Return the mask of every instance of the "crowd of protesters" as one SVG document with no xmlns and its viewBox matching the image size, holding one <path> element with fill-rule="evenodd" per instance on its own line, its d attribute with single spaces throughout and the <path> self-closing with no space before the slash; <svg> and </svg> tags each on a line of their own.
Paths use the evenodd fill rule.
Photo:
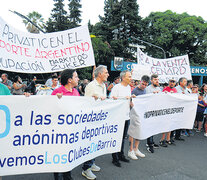
<svg viewBox="0 0 207 180">
<path fill-rule="evenodd" d="M 151 94 L 164 92 L 169 93 L 176 93 L 189 94 L 194 93 L 198 95 L 198 104 L 194 127 L 196 131 L 185 129 L 180 129 L 170 132 L 162 133 L 160 141 L 156 143 L 154 141 L 153 136 L 147 138 L 146 148 L 149 153 L 154 153 L 154 149 L 161 147 L 167 147 L 170 145 L 175 145 L 177 141 L 182 141 L 186 140 L 181 136 L 192 136 L 195 132 L 200 133 L 204 128 L 204 136 L 207 137 L 207 120 L 206 122 L 207 114 L 207 86 L 205 83 L 200 87 L 191 80 L 188 80 L 184 77 L 180 78 L 178 82 L 173 78 L 170 78 L 168 83 L 161 85 L 159 82 L 159 77 L 155 74 L 150 77 L 146 75 L 143 75 L 140 81 L 134 80 L 132 78 L 131 71 L 122 71 L 118 77 L 115 77 L 113 83 L 106 83 L 109 76 L 108 71 L 106 66 L 100 65 L 93 71 L 93 79 L 90 83 L 86 78 L 79 83 L 78 73 L 74 70 L 68 69 L 63 71 L 59 76 L 55 73 L 47 80 L 44 86 L 36 83 L 37 78 L 34 76 L 32 81 L 27 85 L 23 83 L 20 76 L 15 76 L 13 83 L 5 72 L 1 76 L 0 91 L 0 95 L 22 95 L 28 92 L 32 95 L 56 95 L 59 99 L 63 96 L 90 96 L 96 99 L 104 100 L 108 98 L 119 99 L 130 99 L 142 95 L 151 93 Z M 135 160 L 139 157 L 144 158 L 145 154 L 140 151 L 139 147 L 140 141 L 133 136 L 137 129 L 130 122 L 130 117 L 127 113 L 125 124 L 122 143 L 120 152 L 114 153 L 112 155 L 112 164 L 118 167 L 121 167 L 121 162 L 129 163 L 130 161 L 128 158 Z M 94 172 L 102 170 L 101 168 L 95 164 L 95 158 L 84 163 L 82 169 L 82 175 L 88 179 L 96 179 Z M 71 172 L 57 173 L 55 171 L 54 176 L 55 180 L 67 180 L 72 179 Z M 128 159 L 125 155 L 124 150 L 124 142 L 127 136 L 129 140 L 129 149 L 127 153 Z M 133 104 L 131 100 L 129 106 L 133 109 Z"/>
</svg>

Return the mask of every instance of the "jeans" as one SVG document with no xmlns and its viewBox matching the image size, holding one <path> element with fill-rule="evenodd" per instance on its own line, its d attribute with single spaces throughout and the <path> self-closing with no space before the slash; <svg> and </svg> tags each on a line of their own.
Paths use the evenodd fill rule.
<svg viewBox="0 0 207 180">
<path fill-rule="evenodd" d="M 174 137 L 174 132 L 176 131 L 171 131 L 170 138 L 171 139 L 175 138 Z"/>
<path fill-rule="evenodd" d="M 148 146 L 153 146 L 154 142 L 153 137 L 152 135 L 151 137 L 147 138 L 147 142 Z"/>
<path fill-rule="evenodd" d="M 177 131 L 176 129 L 175 138 L 176 139 L 180 138 L 181 134 L 181 129 L 178 129 Z"/>
<path fill-rule="evenodd" d="M 67 171 L 69 172 L 58 173 L 54 173 L 54 179 L 57 180 L 72 180 L 71 173 L 71 171 Z"/>
<path fill-rule="evenodd" d="M 90 168 L 91 168 L 91 167 L 95 161 L 95 159 L 94 159 L 84 162 L 82 169 L 85 171 Z"/>
</svg>

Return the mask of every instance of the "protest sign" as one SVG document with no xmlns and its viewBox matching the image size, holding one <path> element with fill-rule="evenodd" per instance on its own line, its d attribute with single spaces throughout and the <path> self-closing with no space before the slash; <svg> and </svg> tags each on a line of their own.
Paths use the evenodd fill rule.
<svg viewBox="0 0 207 180">
<path fill-rule="evenodd" d="M 65 69 L 71 68 L 73 69 L 86 67 L 95 65 L 95 63 L 92 45 L 89 33 L 87 26 L 82 26 L 68 30 L 58 32 L 41 34 L 35 34 L 22 32 L 15 29 L 0 18 L 0 69 L 2 70 L 25 73 L 48 73 L 61 71 Z"/>
<path fill-rule="evenodd" d="M 149 94 L 138 96 L 135 98 L 133 98 L 133 102 L 134 106 L 130 113 L 130 120 L 129 135 L 137 139 L 141 140 L 160 133 L 169 132 L 176 129 L 192 129 L 194 122 L 197 108 L 198 98 L 196 94 L 187 95 L 183 94 L 169 93 L 159 93 L 157 94 Z"/>
<path fill-rule="evenodd" d="M 150 76 L 150 74 L 151 76 L 150 71 L 151 73 L 150 68 L 140 64 L 133 64 L 132 67 L 132 79 L 137 80 L 141 80 L 141 78 L 143 75 L 147 75 Z"/>
<path fill-rule="evenodd" d="M 153 74 L 157 74 L 159 77 L 159 82 L 162 83 L 169 82 L 169 79 L 174 78 L 178 81 L 180 77 L 184 77 L 188 79 L 188 80 L 192 79 L 191 73 L 189 60 L 188 55 L 181 56 L 165 59 L 159 59 L 151 57 L 144 53 L 138 48 L 137 57 L 137 63 L 146 67 L 149 67 L 151 71 L 151 75 Z"/>
<path fill-rule="evenodd" d="M 22 96 L 1 96 L 0 113 L 1 120 L 0 125 L 0 176 L 20 174 L 48 172 L 63 172 L 68 171 L 88 160 L 107 153 L 120 152 L 123 135 L 123 130 L 125 122 L 124 116 L 129 105 L 127 100 L 99 100 L 95 101 L 94 98 L 80 97 L 73 97 L 65 96 L 59 99 L 55 96 L 34 96 L 29 98 Z"/>
</svg>

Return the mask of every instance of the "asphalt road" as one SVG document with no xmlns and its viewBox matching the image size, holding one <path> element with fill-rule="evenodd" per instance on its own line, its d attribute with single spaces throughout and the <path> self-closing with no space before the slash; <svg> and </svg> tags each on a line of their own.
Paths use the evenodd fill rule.
<svg viewBox="0 0 207 180">
<path fill-rule="evenodd" d="M 155 149 L 155 153 L 151 154 L 146 149 L 146 141 L 141 141 L 140 146 L 141 152 L 145 153 L 146 157 L 144 158 L 140 158 L 137 160 L 131 160 L 130 163 L 123 163 L 121 168 L 116 167 L 111 163 L 112 159 L 110 154 L 109 154 L 96 158 L 96 164 L 101 167 L 101 171 L 95 173 L 98 180 L 207 180 L 207 138 L 203 136 L 203 132 L 199 133 L 195 133 L 195 135 L 190 137 L 184 137 L 185 141 L 184 142 L 176 141 L 176 146 L 171 145 L 166 148 L 160 146 L 159 149 Z M 3 180 L 53 180 L 53 173 L 44 173 L 42 174 L 33 174 L 21 175 L 9 176 L 3 177 Z M 82 180 L 86 179 L 81 175 L 81 165 L 72 170 L 72 175 L 75 180 Z M 128 146 L 127 139 L 125 142 L 125 153 L 127 156 Z M 154 139 L 157 144 L 161 136 L 161 135 L 156 135 Z"/>
</svg>

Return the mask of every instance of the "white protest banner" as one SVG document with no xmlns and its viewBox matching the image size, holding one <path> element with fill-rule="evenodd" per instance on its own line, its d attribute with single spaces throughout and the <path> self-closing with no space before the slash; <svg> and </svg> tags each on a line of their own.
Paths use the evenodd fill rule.
<svg viewBox="0 0 207 180">
<path fill-rule="evenodd" d="M 140 64 L 133 64 L 132 67 L 132 79 L 137 80 L 141 80 L 141 78 L 143 75 L 147 75 L 150 76 L 151 74 L 151 70 L 150 68 Z"/>
<path fill-rule="evenodd" d="M 151 75 L 153 74 L 157 74 L 159 77 L 159 82 L 162 83 L 169 82 L 169 79 L 173 77 L 174 78 L 178 81 L 180 77 L 184 77 L 188 79 L 188 80 L 192 79 L 191 73 L 189 60 L 188 55 L 181 56 L 165 59 L 160 59 L 154 58 L 149 56 L 144 53 L 138 48 L 137 57 L 137 63 L 146 67 L 149 67 L 151 71 Z"/>
<path fill-rule="evenodd" d="M 82 26 L 72 29 L 53 33 L 37 34 L 27 33 L 19 31 L 15 29 L 0 18 L 0 69 L 2 70 L 25 73 L 48 73 L 61 71 L 65 69 L 71 68 L 73 69 L 86 67 L 95 65 L 95 63 L 92 45 L 89 33 L 87 26 Z"/>
<path fill-rule="evenodd" d="M 0 176 L 20 174 L 48 172 L 63 172 L 68 171 L 88 160 L 107 153 L 111 153 L 120 151 L 123 134 L 123 130 L 125 121 L 124 116 L 129 105 L 128 101 L 122 100 L 99 100 L 95 101 L 93 98 L 81 97 L 73 97 L 65 96 L 59 99 L 55 96 L 35 96 L 27 98 L 23 96 L 0 96 L 0 115 L 1 119 L 0 124 Z"/>
<path fill-rule="evenodd" d="M 198 98 L 196 94 L 187 95 L 174 93 L 160 93 L 156 94 L 149 94 L 138 96 L 133 99 L 134 106 L 130 113 L 130 126 L 128 131 L 129 135 L 137 139 L 142 140 L 154 135 L 161 133 L 168 132 L 177 129 L 192 129 L 194 122 L 197 108 Z"/>
</svg>

